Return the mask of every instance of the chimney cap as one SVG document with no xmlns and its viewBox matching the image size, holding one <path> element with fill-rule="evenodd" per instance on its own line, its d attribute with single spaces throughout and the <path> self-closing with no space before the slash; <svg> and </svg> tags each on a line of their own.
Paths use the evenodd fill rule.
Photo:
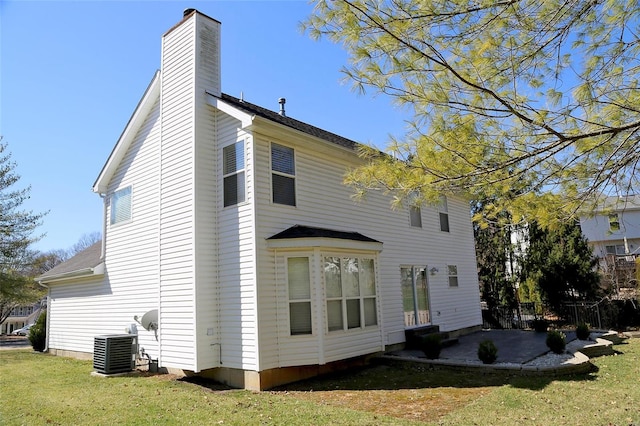
<svg viewBox="0 0 640 426">
<path fill-rule="evenodd" d="M 283 116 L 286 116 L 285 111 L 285 107 L 286 99 L 283 97 L 282 97 L 278 99 L 278 103 L 280 104 L 280 109 L 279 114 Z"/>
<path fill-rule="evenodd" d="M 183 12 L 183 17 L 186 17 L 196 10 L 195 8 L 185 8 Z"/>
</svg>

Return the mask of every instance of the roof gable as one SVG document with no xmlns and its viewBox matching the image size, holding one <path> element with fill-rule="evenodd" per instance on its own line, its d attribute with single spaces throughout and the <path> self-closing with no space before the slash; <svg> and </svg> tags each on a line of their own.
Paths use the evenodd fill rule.
<svg viewBox="0 0 640 426">
<path fill-rule="evenodd" d="M 154 76 L 126 126 L 101 171 L 93 186 L 93 191 L 97 193 L 105 193 L 111 179 L 134 139 L 138 131 L 143 124 L 160 94 L 160 73 L 158 70 Z"/>
<path fill-rule="evenodd" d="M 65 278 L 69 278 L 86 275 L 100 274 L 102 269 L 99 267 L 103 264 L 102 255 L 102 241 L 98 241 L 89 247 L 75 255 L 66 261 L 59 264 L 36 279 L 40 282 L 47 282 Z"/>
</svg>

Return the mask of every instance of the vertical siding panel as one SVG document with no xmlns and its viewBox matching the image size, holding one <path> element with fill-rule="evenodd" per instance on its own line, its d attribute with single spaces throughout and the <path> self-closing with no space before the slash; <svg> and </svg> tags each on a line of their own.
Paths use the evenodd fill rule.
<svg viewBox="0 0 640 426">
<path fill-rule="evenodd" d="M 240 204 L 223 208 L 219 212 L 219 243 L 220 323 L 222 364 L 226 367 L 253 370 L 258 370 L 257 341 L 256 282 L 254 232 L 254 180 L 252 140 L 246 132 L 240 130 L 240 122 L 224 114 L 219 114 L 218 131 L 219 142 L 218 161 L 222 162 L 222 147 L 240 140 L 245 140 L 245 151 L 246 201 Z M 222 184 L 222 171 L 220 169 L 215 181 L 220 185 Z"/>
<path fill-rule="evenodd" d="M 197 360 L 196 369 L 201 370 L 219 366 L 220 342 L 218 319 L 218 289 L 217 212 L 221 195 L 217 182 L 221 182 L 221 172 L 218 160 L 217 115 L 214 109 L 206 104 L 206 92 L 219 90 L 219 51 L 220 47 L 219 30 L 219 23 L 201 20 L 197 29 L 200 46 L 197 50 L 199 55 L 197 59 L 200 69 L 196 83 L 195 174 L 194 184 L 195 188 L 195 267 L 196 295 L 195 299 Z"/>
<path fill-rule="evenodd" d="M 194 300 L 193 227 L 194 181 L 193 177 L 194 155 L 193 137 L 194 127 L 194 102 L 195 46 L 194 42 L 195 20 L 189 19 L 163 37 L 161 102 L 162 126 L 161 176 L 160 209 L 159 265 L 160 295 L 159 315 L 161 346 L 161 366 L 194 370 L 195 331 L 194 326 Z"/>
</svg>

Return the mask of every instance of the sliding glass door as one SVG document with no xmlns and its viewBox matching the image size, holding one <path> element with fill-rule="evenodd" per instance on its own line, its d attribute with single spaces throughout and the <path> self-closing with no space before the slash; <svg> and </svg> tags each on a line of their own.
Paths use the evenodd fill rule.
<svg viewBox="0 0 640 426">
<path fill-rule="evenodd" d="M 401 268 L 401 282 L 403 302 L 405 327 L 409 327 L 430 324 L 431 320 L 429 308 L 429 300 L 427 274 L 426 266 L 406 266 Z"/>
</svg>

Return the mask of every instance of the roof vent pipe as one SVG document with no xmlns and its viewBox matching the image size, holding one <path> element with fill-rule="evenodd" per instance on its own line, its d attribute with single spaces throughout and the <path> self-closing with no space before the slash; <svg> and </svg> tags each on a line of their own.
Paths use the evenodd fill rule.
<svg viewBox="0 0 640 426">
<path fill-rule="evenodd" d="M 183 12 L 183 17 L 187 17 L 190 14 L 196 10 L 195 8 L 186 8 Z"/>
<path fill-rule="evenodd" d="M 278 102 L 280 105 L 280 109 L 279 114 L 283 116 L 286 116 L 285 109 L 286 98 L 280 98 L 279 97 Z"/>
</svg>

